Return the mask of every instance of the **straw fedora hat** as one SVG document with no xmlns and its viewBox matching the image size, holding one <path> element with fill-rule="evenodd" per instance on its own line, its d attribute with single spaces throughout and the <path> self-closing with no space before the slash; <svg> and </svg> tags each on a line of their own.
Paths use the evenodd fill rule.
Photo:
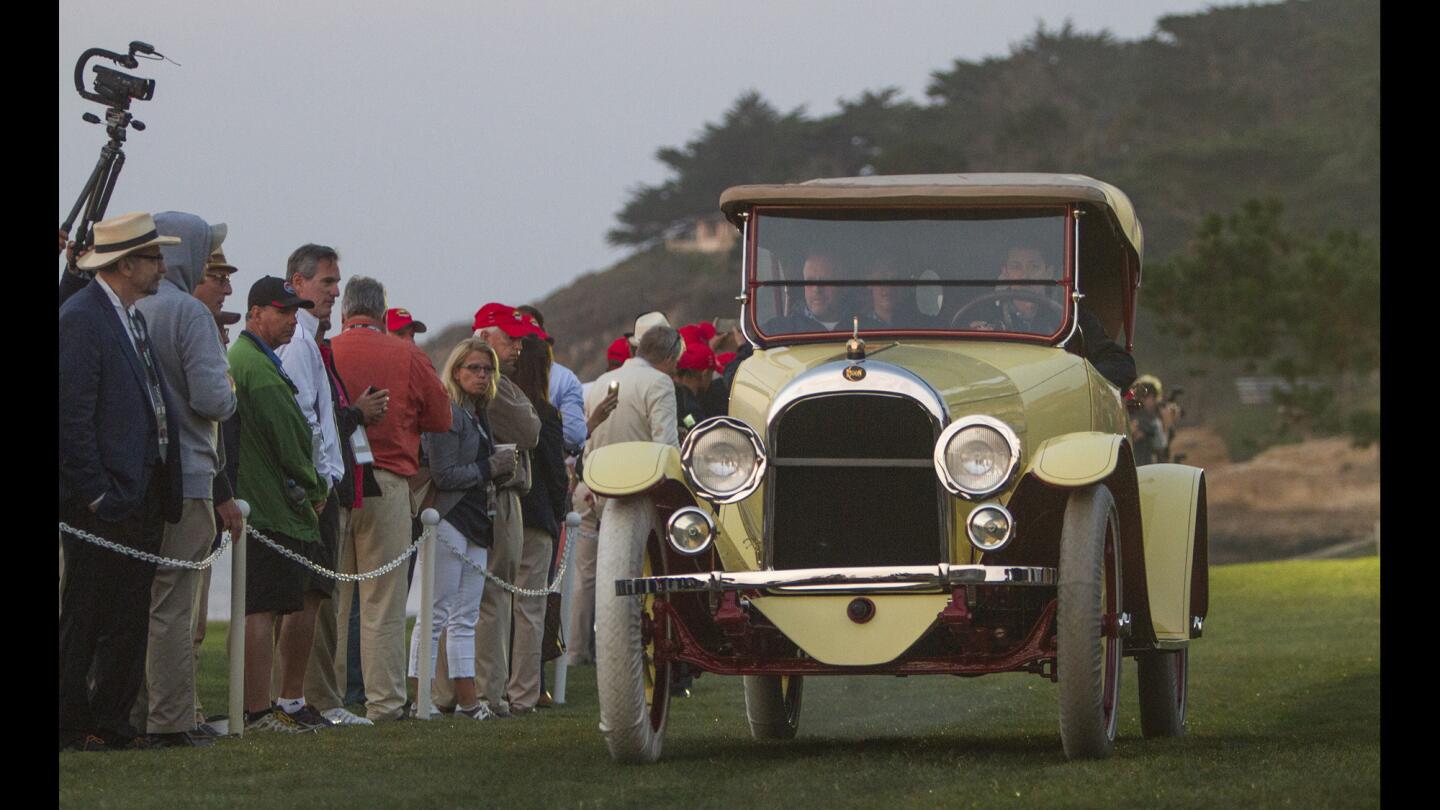
<svg viewBox="0 0 1440 810">
<path fill-rule="evenodd" d="M 153 218 L 150 213 L 138 212 L 121 215 L 95 223 L 93 227 L 94 241 L 93 248 L 77 260 L 78 267 L 85 270 L 99 269 L 139 249 L 153 245 L 175 245 L 181 242 L 180 238 L 159 235 Z"/>
<path fill-rule="evenodd" d="M 222 249 L 217 248 L 209 256 L 204 267 L 204 271 L 216 270 L 233 273 L 239 269 L 232 264 L 228 263 Z"/>
</svg>

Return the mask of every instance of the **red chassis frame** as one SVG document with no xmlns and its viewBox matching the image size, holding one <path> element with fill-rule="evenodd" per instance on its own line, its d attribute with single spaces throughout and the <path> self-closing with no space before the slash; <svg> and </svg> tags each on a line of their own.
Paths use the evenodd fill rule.
<svg viewBox="0 0 1440 810">
<path fill-rule="evenodd" d="M 826 664 L 809 658 L 769 657 L 754 652 L 760 633 L 776 634 L 780 632 L 769 625 L 756 625 L 740 604 L 738 592 L 723 593 L 710 619 L 737 652 L 728 656 L 714 651 L 702 644 L 668 596 L 657 596 L 653 604 L 654 615 L 643 615 L 645 640 L 654 641 L 656 663 L 684 663 L 701 671 L 727 675 L 934 674 L 973 676 L 1003 672 L 1030 672 L 1055 680 L 1055 629 L 1056 599 L 1050 599 L 1019 644 L 995 652 L 986 652 L 993 629 L 974 625 L 967 603 L 965 585 L 953 591 L 950 601 L 938 615 L 938 625 L 929 632 L 946 632 L 965 645 L 967 651 L 950 655 L 902 655 L 898 660 L 876 666 L 841 666 Z M 657 632 L 661 623 L 668 625 L 668 632 Z"/>
<path fill-rule="evenodd" d="M 729 675 L 943 674 L 973 676 L 1004 672 L 1031 672 L 1055 681 L 1056 599 L 1052 596 L 1029 624 L 1020 643 L 1008 644 L 995 638 L 995 625 L 987 626 L 975 623 L 973 609 L 1013 585 L 957 586 L 945 607 L 937 615 L 937 624 L 916 643 L 919 648 L 935 633 L 948 633 L 950 647 L 960 646 L 961 651 L 935 656 L 908 651 L 893 662 L 872 666 L 838 666 L 795 656 L 794 644 L 768 622 L 757 624 L 740 604 L 740 594 L 732 591 L 719 594 L 712 607 L 708 594 L 658 594 L 653 598 L 653 614 L 642 611 L 642 636 L 645 644 L 655 643 L 655 664 L 685 663 L 698 671 Z M 645 543 L 657 573 L 698 573 L 714 569 L 719 561 L 714 549 L 697 557 L 679 555 L 662 538 L 663 530 L 651 533 Z M 664 479 L 646 492 L 656 506 L 658 526 L 663 527 L 676 509 L 697 503 L 687 488 L 677 482 Z M 764 642 L 783 638 L 791 654 L 782 657 L 757 652 Z M 734 652 L 728 656 L 703 644 L 700 635 L 723 639 Z M 678 598 L 689 602 L 689 609 L 681 610 L 673 601 Z"/>
</svg>

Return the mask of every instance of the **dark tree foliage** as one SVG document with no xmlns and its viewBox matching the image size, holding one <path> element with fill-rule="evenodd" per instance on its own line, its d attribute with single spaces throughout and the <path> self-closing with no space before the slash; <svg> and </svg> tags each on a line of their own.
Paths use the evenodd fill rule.
<svg viewBox="0 0 1440 810">
<path fill-rule="evenodd" d="M 1359 389 L 1380 364 L 1379 245 L 1353 230 L 1332 230 L 1320 237 L 1287 230 L 1282 224 L 1282 205 L 1276 200 L 1250 200 L 1236 214 L 1207 216 L 1187 249 L 1166 262 L 1154 263 L 1147 269 L 1145 291 L 1150 308 L 1197 352 L 1246 362 L 1249 368 L 1278 374 L 1291 383 L 1280 396 L 1281 402 L 1321 432 L 1336 432 L 1360 420 L 1368 424 L 1367 399 Z"/>
<path fill-rule="evenodd" d="M 827 117 L 807 117 L 801 108 L 782 115 L 752 90 L 685 147 L 661 149 L 657 155 L 672 174 L 660 185 L 636 187 L 609 236 L 613 244 L 654 245 L 670 230 L 696 216 L 714 214 L 717 197 L 729 185 L 877 173 L 943 173 L 969 171 L 1053 171 L 1091 174 L 1126 189 L 1144 216 L 1150 256 L 1165 256 L 1179 248 L 1209 212 L 1233 210 L 1251 196 L 1281 199 L 1291 223 L 1311 228 L 1351 227 L 1373 235 L 1379 230 L 1379 10 L 1370 0 L 1292 2 L 1227 8 L 1161 18 L 1150 38 L 1129 42 L 1101 33 L 1078 32 L 1068 22 L 1056 31 L 1041 25 L 1005 57 L 955 63 L 933 74 L 924 105 L 902 100 L 894 88 L 864 93 Z"/>
</svg>

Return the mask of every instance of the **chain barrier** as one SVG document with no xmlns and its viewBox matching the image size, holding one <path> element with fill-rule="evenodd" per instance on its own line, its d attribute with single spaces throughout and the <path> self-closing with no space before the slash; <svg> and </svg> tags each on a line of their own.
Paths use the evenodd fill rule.
<svg viewBox="0 0 1440 810">
<path fill-rule="evenodd" d="M 526 589 L 508 582 L 470 560 L 467 556 L 447 543 L 442 543 L 433 527 L 426 526 L 421 536 L 399 556 L 385 565 L 372 571 L 358 574 L 346 574 L 326 569 L 301 555 L 276 543 L 253 527 L 246 527 L 248 534 L 283 556 L 304 566 L 319 575 L 344 582 L 358 582 L 379 577 L 391 572 L 418 550 L 427 533 L 433 536 L 437 546 L 441 545 L 459 557 L 466 565 L 480 573 L 492 583 L 513 594 L 526 597 L 544 597 L 559 592 L 574 543 L 567 530 L 563 554 L 555 575 L 550 584 L 542 589 Z M 198 562 L 163 557 L 113 542 L 60 522 L 60 530 L 107 549 L 164 567 L 203 570 L 212 566 L 217 558 L 230 546 L 231 538 L 228 531 L 222 533 L 222 542 L 210 555 Z"/>
<path fill-rule="evenodd" d="M 344 582 L 358 582 L 375 578 L 388 574 L 416 552 L 428 533 L 433 533 L 433 529 L 427 526 L 422 533 L 421 537 L 413 543 L 399 556 L 383 566 L 372 571 L 361 574 L 346 574 L 329 570 L 300 555 L 276 543 L 253 528 L 248 528 L 248 533 L 279 554 L 303 565 L 319 575 Z"/>
<path fill-rule="evenodd" d="M 222 532 L 220 545 L 208 556 L 199 562 L 169 558 L 135 549 L 129 546 L 113 542 L 71 526 L 62 521 L 58 525 L 61 532 L 67 533 L 98 546 L 163 567 L 196 570 L 203 570 L 212 566 L 217 558 L 229 547 L 231 538 L 228 531 Z"/>
<path fill-rule="evenodd" d="M 488 580 L 502 589 L 515 595 L 526 597 L 546 597 L 552 593 L 560 593 L 560 588 L 573 545 L 567 529 L 564 553 L 552 582 L 543 589 L 526 589 L 507 582 L 472 561 L 463 553 L 447 542 L 443 543 L 445 548 L 459 557 L 466 566 L 480 573 Z M 441 545 L 442 541 L 436 536 L 436 544 Z"/>
</svg>

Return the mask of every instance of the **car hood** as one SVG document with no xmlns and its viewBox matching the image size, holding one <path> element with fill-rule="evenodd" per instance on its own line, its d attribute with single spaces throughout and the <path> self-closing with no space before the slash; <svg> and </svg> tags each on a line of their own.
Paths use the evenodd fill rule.
<svg viewBox="0 0 1440 810">
<path fill-rule="evenodd" d="M 923 380 L 944 402 L 952 419 L 967 413 L 1005 411 L 1022 419 L 1025 394 L 1059 375 L 1083 368 L 1083 359 L 1054 347 L 996 341 L 935 341 L 913 342 L 877 341 L 867 346 L 867 359 L 859 364 L 870 369 L 883 365 L 897 367 Z M 835 390 L 844 390 L 846 382 L 838 371 L 847 365 L 843 343 L 786 346 L 757 351 L 738 370 L 732 395 L 732 413 L 759 428 L 763 425 L 768 404 L 796 378 L 828 363 L 838 363 Z"/>
</svg>

